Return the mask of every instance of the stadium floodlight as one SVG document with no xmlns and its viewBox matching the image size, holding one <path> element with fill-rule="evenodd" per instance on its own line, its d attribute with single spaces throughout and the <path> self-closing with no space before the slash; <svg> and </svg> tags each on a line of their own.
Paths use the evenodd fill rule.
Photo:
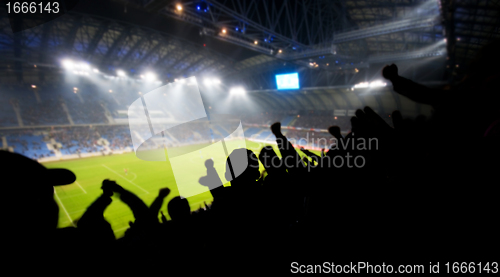
<svg viewBox="0 0 500 277">
<path fill-rule="evenodd" d="M 242 95 L 246 93 L 245 89 L 241 87 L 235 87 L 230 89 L 230 94 L 237 95 Z"/>
<path fill-rule="evenodd" d="M 386 83 L 379 80 L 375 81 L 374 81 L 370 83 L 370 87 L 385 87 L 386 85 Z"/>
<path fill-rule="evenodd" d="M 354 85 L 355 90 L 357 88 L 365 88 L 369 87 L 369 83 L 367 82 L 361 82 L 361 83 Z"/>
<path fill-rule="evenodd" d="M 145 74 L 144 73 L 144 78 L 148 81 L 155 81 L 156 79 L 156 75 L 153 73 L 149 72 Z"/>
<path fill-rule="evenodd" d="M 79 89 L 76 87 L 73 88 L 75 91 Z"/>
<path fill-rule="evenodd" d="M 219 84 L 222 82 L 218 79 L 214 79 L 213 82 L 215 84 Z"/>
<path fill-rule="evenodd" d="M 257 45 L 258 43 L 257 39 L 256 41 L 255 39 L 254 44 Z"/>
<path fill-rule="evenodd" d="M 62 62 L 63 67 L 67 69 L 73 69 L 75 66 L 74 62 L 68 59 L 64 60 Z"/>
<path fill-rule="evenodd" d="M 31 85 L 32 88 L 36 88 L 36 85 Z"/>
<path fill-rule="evenodd" d="M 280 48 L 278 52 L 281 53 L 282 53 L 282 50 Z"/>
<path fill-rule="evenodd" d="M 80 63 L 79 65 L 80 69 L 84 70 L 88 70 L 86 71 L 90 70 L 90 66 L 86 63 Z"/>
<path fill-rule="evenodd" d="M 98 73 L 99 73 L 99 70 L 95 68 L 94 67 L 93 72 Z"/>
<path fill-rule="evenodd" d="M 126 75 L 124 71 L 122 70 L 117 70 L 117 75 L 121 77 L 125 77 Z"/>
<path fill-rule="evenodd" d="M 207 85 L 212 85 L 212 80 L 208 79 L 204 79 L 204 84 Z"/>
<path fill-rule="evenodd" d="M 181 7 L 183 6 L 179 4 L 178 3 L 176 7 L 178 11 L 180 11 L 184 8 Z"/>
<path fill-rule="evenodd" d="M 223 34 L 227 34 L 225 33 L 227 32 L 225 28 L 223 28 L 222 31 Z"/>
<path fill-rule="evenodd" d="M 387 84 L 385 82 L 378 80 L 368 83 L 369 82 L 362 82 L 355 85 L 354 86 L 352 89 L 352 90 L 362 88 L 366 88 L 385 87 Z"/>
</svg>

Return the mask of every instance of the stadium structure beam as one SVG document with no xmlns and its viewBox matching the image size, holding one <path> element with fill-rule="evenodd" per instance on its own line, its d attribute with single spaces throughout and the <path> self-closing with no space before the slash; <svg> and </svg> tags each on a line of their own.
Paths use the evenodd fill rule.
<svg viewBox="0 0 500 277">
<path fill-rule="evenodd" d="M 125 55 L 119 62 L 120 66 L 125 66 L 130 58 L 136 51 L 136 50 L 140 48 L 144 43 L 149 42 L 152 37 L 153 36 L 147 35 L 140 38 L 129 50 Z"/>
<path fill-rule="evenodd" d="M 173 43 L 173 48 L 169 50 L 167 50 L 165 54 L 161 57 L 158 60 L 154 65 L 154 67 L 156 67 L 161 66 L 163 62 L 165 62 L 166 59 L 171 56 L 171 53 L 175 51 L 178 47 L 178 46 L 180 46 L 175 43 Z M 183 47 L 179 47 L 179 48 L 181 48 Z"/>
<path fill-rule="evenodd" d="M 185 2 L 181 12 L 176 9 L 176 3 L 172 2 L 164 8 L 159 9 L 164 13 L 181 20 L 203 27 L 203 34 L 213 36 L 218 39 L 230 42 L 264 54 L 272 55 L 277 53 L 279 49 L 288 48 L 292 51 L 303 51 L 307 49 L 311 49 L 313 45 L 321 45 L 327 42 L 331 42 L 331 33 L 345 21 L 345 14 L 339 11 L 341 3 L 325 0 L 307 1 L 295 0 L 283 1 L 278 4 L 274 1 L 268 0 L 248 0 L 244 1 L 234 0 L 206 0 L 206 12 L 197 11 L 195 7 L 201 3 Z M 224 27 L 227 32 L 220 32 Z M 258 41 L 257 46 L 253 41 Z M 287 56 L 283 53 L 282 57 Z M 316 46 L 315 48 L 324 48 Z"/>
<path fill-rule="evenodd" d="M 280 19 L 285 20 L 286 24 L 290 24 L 291 16 L 292 15 L 287 12 L 292 9 L 289 5 L 291 1 L 283 1 L 279 10 L 275 9 L 271 10 L 272 15 L 268 9 L 269 5 L 267 0 L 251 0 L 244 3 L 235 0 L 227 1 L 223 4 L 215 0 L 209 0 L 208 2 L 211 7 L 228 16 L 240 22 L 243 22 L 246 28 L 254 28 L 259 31 L 266 34 L 265 36 L 271 36 L 283 42 L 291 45 L 295 45 L 299 47 L 306 47 L 306 45 L 296 41 L 292 38 L 290 38 L 279 33 L 271 28 L 279 24 L 276 20 Z M 264 2 L 266 17 L 265 17 L 269 22 L 270 28 L 267 27 L 260 22 L 256 22 L 248 17 L 249 13 L 255 12 L 258 7 L 258 1 Z M 227 2 L 232 2 L 233 9 L 228 8 Z M 296 32 L 292 29 L 292 34 L 296 37 Z M 273 16 L 278 16 L 275 20 L 273 20 Z M 275 7 L 274 2 L 271 7 Z M 287 27 L 292 28 L 292 26 Z"/>
<path fill-rule="evenodd" d="M 127 38 L 131 35 L 132 31 L 131 27 L 127 29 L 123 30 L 119 36 L 113 43 L 104 56 L 101 65 L 104 65 L 109 62 L 109 61 L 112 57 L 116 49 L 120 47 Z"/>
<path fill-rule="evenodd" d="M 379 24 L 374 26 L 346 32 L 334 34 L 333 44 L 344 43 L 350 41 L 394 33 L 423 28 L 431 27 L 435 25 L 440 24 L 440 19 L 436 16 L 429 16 L 431 17 L 405 19 L 387 23 Z"/>
<path fill-rule="evenodd" d="M 87 49 L 87 54 L 86 52 L 87 58 L 90 58 L 92 56 L 96 49 L 103 36 L 109 29 L 110 23 L 108 22 L 104 22 L 99 28 L 95 34 L 94 35 L 92 39 L 89 43 Z"/>
<path fill-rule="evenodd" d="M 406 60 L 424 58 L 433 57 L 437 57 L 446 55 L 445 49 L 436 49 L 432 50 L 422 50 L 405 52 L 405 51 L 397 53 L 388 54 L 372 56 L 368 57 L 368 63 L 379 63 L 399 61 Z"/>
<path fill-rule="evenodd" d="M 147 59 L 150 57 L 159 50 L 160 50 L 163 45 L 164 40 L 160 38 L 158 41 L 158 42 L 153 48 L 149 50 L 147 54 L 142 57 L 141 61 L 136 64 L 141 65 L 142 65 L 146 63 Z"/>
<path fill-rule="evenodd" d="M 65 41 L 65 52 L 69 54 L 71 53 L 74 48 L 74 44 L 76 37 L 78 29 L 81 28 L 82 24 L 83 18 L 82 16 L 76 16 L 73 25 L 68 33 L 68 34 Z"/>
</svg>

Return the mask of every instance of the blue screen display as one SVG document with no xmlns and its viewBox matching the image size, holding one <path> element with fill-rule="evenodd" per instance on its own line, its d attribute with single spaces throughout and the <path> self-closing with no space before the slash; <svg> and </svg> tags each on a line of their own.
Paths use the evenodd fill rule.
<svg viewBox="0 0 500 277">
<path fill-rule="evenodd" d="M 299 89 L 299 82 L 298 73 L 290 73 L 288 74 L 284 74 L 276 75 L 277 89 L 280 90 L 295 89 Z"/>
</svg>

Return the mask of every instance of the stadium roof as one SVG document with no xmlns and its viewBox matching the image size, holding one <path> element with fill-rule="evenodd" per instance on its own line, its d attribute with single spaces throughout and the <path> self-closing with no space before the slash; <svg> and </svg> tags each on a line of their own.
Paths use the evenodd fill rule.
<svg viewBox="0 0 500 277">
<path fill-rule="evenodd" d="M 46 68 L 59 69 L 61 57 L 70 57 L 88 62 L 104 72 L 113 72 L 119 68 L 136 75 L 145 69 L 154 70 L 165 80 L 194 75 L 201 76 L 215 75 L 245 85 L 248 89 L 274 88 L 273 73 L 295 70 L 301 72 L 302 83 L 310 87 L 354 84 L 378 76 L 383 64 L 395 62 L 421 81 L 450 80 L 456 70 L 463 70 L 481 46 L 499 37 L 499 1 L 404 0 L 342 1 L 318 0 L 314 1 L 222 0 L 188 1 L 145 0 L 95 1 L 84 1 L 61 18 L 22 32 L 12 33 L 9 19 L 3 9 L 0 24 L 1 67 L 5 73 L 3 78 L 25 81 L 49 78 L 50 71 Z M 443 67 L 437 66 L 430 72 L 424 60 L 436 60 L 442 57 Z M 180 3 L 183 7 L 180 12 L 177 7 Z M 447 65 L 448 71 L 442 70 Z"/>
</svg>

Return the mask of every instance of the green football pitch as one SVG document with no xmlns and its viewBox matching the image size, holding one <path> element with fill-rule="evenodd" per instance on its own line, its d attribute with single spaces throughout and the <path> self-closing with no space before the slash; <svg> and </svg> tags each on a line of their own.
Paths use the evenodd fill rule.
<svg viewBox="0 0 500 277">
<path fill-rule="evenodd" d="M 102 194 L 101 186 L 104 179 L 113 180 L 126 189 L 136 194 L 149 206 L 157 196 L 160 189 L 167 187 L 171 190 L 161 209 L 165 215 L 169 218 L 166 206 L 170 199 L 179 195 L 179 191 L 170 162 L 166 161 L 147 161 L 139 159 L 133 152 L 119 155 L 103 156 L 44 163 L 47 168 L 65 168 L 74 172 L 77 178 L 73 184 L 55 187 L 55 199 L 59 206 L 59 228 L 74 226 L 90 204 Z M 114 194 L 112 203 L 105 211 L 104 215 L 112 227 L 117 238 L 121 237 L 129 226 L 129 222 L 134 220 L 131 210 Z M 202 192 L 187 198 L 193 211 L 203 207 L 205 203 L 210 204 L 213 199 L 211 193 L 204 187 L 198 184 L 191 184 Z M 186 162 L 184 175 L 190 176 L 195 183 L 199 178 L 206 175 L 206 169 L 203 162 L 193 163 Z M 247 140 L 245 145 L 241 145 L 241 142 L 227 142 L 228 149 L 245 147 L 251 150 L 257 155 L 265 145 Z M 220 159 L 214 164 L 223 183 L 227 181 L 223 178 L 225 171 L 225 161 Z M 279 152 L 274 144 L 273 146 L 279 156 Z M 124 173 L 126 168 L 128 172 Z"/>
</svg>

